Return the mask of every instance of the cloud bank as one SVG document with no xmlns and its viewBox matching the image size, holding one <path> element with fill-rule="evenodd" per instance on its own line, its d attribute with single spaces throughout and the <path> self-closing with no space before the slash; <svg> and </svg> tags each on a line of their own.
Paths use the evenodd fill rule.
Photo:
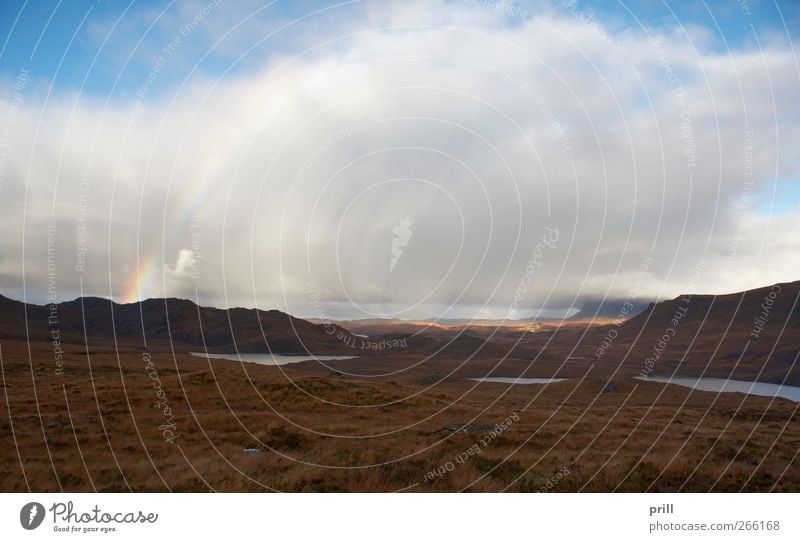
<svg viewBox="0 0 800 542">
<path fill-rule="evenodd" d="M 800 178 L 799 64 L 790 43 L 773 36 L 758 48 L 718 51 L 701 27 L 615 28 L 565 10 L 510 12 L 475 3 L 403 3 L 365 7 L 357 18 L 320 28 L 317 17 L 262 21 L 233 30 L 249 13 L 221 3 L 170 54 L 155 81 L 127 85 L 124 95 L 103 96 L 52 87 L 19 73 L 5 74 L 11 91 L 0 104 L 3 120 L 0 147 L 0 294 L 44 303 L 51 280 L 60 301 L 83 295 L 102 295 L 126 302 L 157 296 L 187 297 L 218 306 L 255 306 L 314 316 L 311 292 L 318 292 L 330 317 L 516 317 L 568 308 L 588 297 L 627 297 L 650 259 L 639 297 L 666 298 L 685 292 L 727 292 L 798 278 L 800 214 L 797 200 L 785 201 Z M 205 52 L 228 47 L 231 64 L 212 76 L 201 67 Z M 186 7 L 161 23 L 177 33 L 194 11 Z M 299 33 L 290 49 L 282 39 L 281 23 Z M 147 43 L 147 59 L 161 55 L 168 42 Z M 163 91 L 172 69 L 186 75 Z M 264 52 L 271 31 L 281 47 Z"/>
</svg>

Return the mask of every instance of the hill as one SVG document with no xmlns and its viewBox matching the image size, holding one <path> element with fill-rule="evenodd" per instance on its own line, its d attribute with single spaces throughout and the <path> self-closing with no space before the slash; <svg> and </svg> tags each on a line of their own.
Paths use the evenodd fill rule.
<svg viewBox="0 0 800 542">
<path fill-rule="evenodd" d="M 725 295 L 683 295 L 670 300 L 652 304 L 640 314 L 624 323 L 619 330 L 619 347 L 628 364 L 641 366 L 645 373 L 668 374 L 675 372 L 681 375 L 727 377 L 775 382 L 800 383 L 800 280 Z"/>
<path fill-rule="evenodd" d="M 85 297 L 53 305 L 42 306 L 23 303 L 0 296 L 0 339 L 77 343 L 142 343 L 143 339 L 157 346 L 216 351 L 269 352 L 295 354 L 335 354 L 352 352 L 338 336 L 350 333 L 333 324 L 317 325 L 276 310 L 267 311 L 243 308 L 222 309 L 200 306 L 189 300 L 173 298 L 151 299 L 129 304 L 120 304 L 103 298 Z"/>
</svg>

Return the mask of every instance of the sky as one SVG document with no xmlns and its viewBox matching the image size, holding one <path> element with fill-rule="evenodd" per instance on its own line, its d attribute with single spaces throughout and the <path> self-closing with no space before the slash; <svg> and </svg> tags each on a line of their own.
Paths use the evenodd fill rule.
<svg viewBox="0 0 800 542">
<path fill-rule="evenodd" d="M 0 295 L 42 304 L 90 294 L 126 303 L 152 297 L 185 297 L 206 305 L 258 307 L 323 318 L 516 318 L 568 315 L 588 299 L 666 299 L 685 293 L 727 293 L 800 278 L 800 63 L 797 50 L 800 10 L 793 1 L 633 2 L 456 0 L 404 1 L 42 1 L 6 0 L 0 12 Z"/>
</svg>

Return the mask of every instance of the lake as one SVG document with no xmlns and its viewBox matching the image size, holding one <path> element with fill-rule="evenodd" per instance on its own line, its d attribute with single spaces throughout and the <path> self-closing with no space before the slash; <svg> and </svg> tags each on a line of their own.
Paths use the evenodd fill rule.
<svg viewBox="0 0 800 542">
<path fill-rule="evenodd" d="M 800 402 L 800 387 L 794 386 L 716 378 L 694 377 L 646 377 L 636 376 L 636 380 L 673 384 L 702 391 L 721 392 L 735 392 L 768 397 L 781 397 L 796 402 Z"/>
<path fill-rule="evenodd" d="M 274 366 L 283 365 L 315 360 L 320 361 L 339 360 L 352 359 L 357 356 L 313 356 L 293 355 L 273 354 L 251 353 L 232 354 L 202 353 L 190 353 L 194 356 L 210 359 L 222 359 Z"/>
<path fill-rule="evenodd" d="M 514 384 L 546 384 L 559 382 L 569 380 L 565 378 L 526 378 L 504 377 L 487 377 L 483 378 L 470 378 L 470 380 L 481 382 L 503 383 Z"/>
</svg>

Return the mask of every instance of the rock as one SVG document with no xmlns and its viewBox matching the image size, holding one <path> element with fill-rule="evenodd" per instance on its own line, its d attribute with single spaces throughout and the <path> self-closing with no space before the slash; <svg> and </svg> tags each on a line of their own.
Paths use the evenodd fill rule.
<svg viewBox="0 0 800 542">
<path fill-rule="evenodd" d="M 618 390 L 616 386 L 613 382 L 607 381 L 601 381 L 601 393 L 616 393 Z"/>
</svg>

